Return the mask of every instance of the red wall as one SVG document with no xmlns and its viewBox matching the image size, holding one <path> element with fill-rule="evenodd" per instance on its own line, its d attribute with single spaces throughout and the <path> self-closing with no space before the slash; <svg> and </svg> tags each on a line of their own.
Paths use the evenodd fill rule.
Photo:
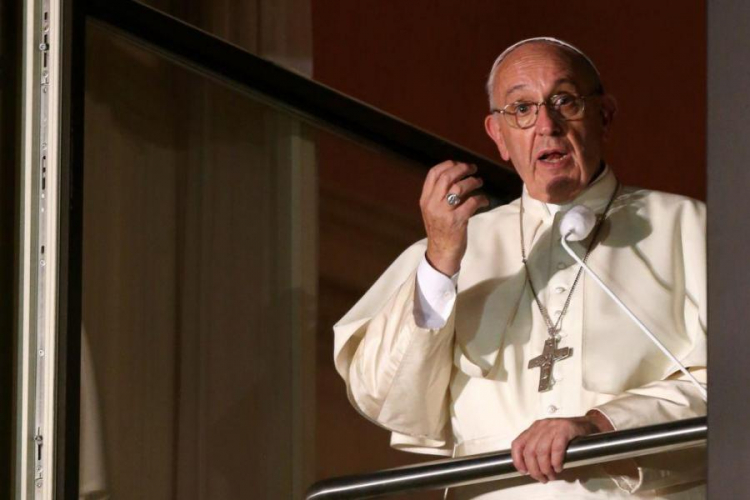
<svg viewBox="0 0 750 500">
<path fill-rule="evenodd" d="M 543 35 L 559 37 L 583 49 L 598 65 L 606 88 L 617 98 L 620 107 L 607 157 L 624 183 L 685 194 L 705 200 L 706 36 L 704 0 L 614 1 L 552 0 L 499 1 L 371 0 L 367 1 L 313 0 L 314 78 L 428 130 L 497 160 L 498 156 L 481 125 L 487 109 L 483 87 L 487 73 L 496 55 L 511 43 L 527 37 Z"/>
</svg>

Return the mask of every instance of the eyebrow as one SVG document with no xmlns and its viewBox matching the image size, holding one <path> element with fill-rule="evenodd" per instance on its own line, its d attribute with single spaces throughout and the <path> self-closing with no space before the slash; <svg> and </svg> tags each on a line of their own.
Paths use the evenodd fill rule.
<svg viewBox="0 0 750 500">
<path fill-rule="evenodd" d="M 517 84 L 510 88 L 506 91 L 505 96 L 506 98 L 511 94 L 516 91 L 524 88 L 528 86 L 525 84 Z"/>
</svg>

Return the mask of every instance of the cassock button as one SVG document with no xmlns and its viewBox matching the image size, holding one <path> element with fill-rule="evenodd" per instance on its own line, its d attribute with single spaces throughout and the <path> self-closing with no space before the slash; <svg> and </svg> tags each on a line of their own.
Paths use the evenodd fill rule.
<svg viewBox="0 0 750 500">
<path fill-rule="evenodd" d="M 558 287 L 556 288 L 555 289 L 555 293 L 560 294 L 561 294 L 567 290 L 563 287 Z"/>
<path fill-rule="evenodd" d="M 554 405 L 550 405 L 549 407 L 548 405 L 547 411 L 549 414 L 553 414 L 557 412 L 558 410 L 558 408 Z"/>
</svg>

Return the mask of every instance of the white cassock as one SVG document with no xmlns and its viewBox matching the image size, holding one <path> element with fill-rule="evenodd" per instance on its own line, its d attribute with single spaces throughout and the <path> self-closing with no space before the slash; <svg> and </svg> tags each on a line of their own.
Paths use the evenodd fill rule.
<svg viewBox="0 0 750 500">
<path fill-rule="evenodd" d="M 335 366 L 347 384 L 350 401 L 364 416 L 392 432 L 391 446 L 408 451 L 458 457 L 510 448 L 512 440 L 537 419 L 580 416 L 595 407 L 607 416 L 617 430 L 706 415 L 706 406 L 697 390 L 595 283 L 581 276 L 562 321 L 560 347 L 572 347 L 572 356 L 555 364 L 553 389 L 538 393 L 539 369 L 527 369 L 529 360 L 541 354 L 548 331 L 528 284 L 521 257 L 519 206 L 519 200 L 470 219 L 468 248 L 457 281 L 457 297 L 452 289 L 444 291 L 447 321 L 442 326 L 425 324 L 424 301 L 416 272 L 425 255 L 425 239 L 407 249 L 335 327 Z M 614 202 L 587 263 L 701 382 L 706 382 L 706 271 L 704 203 L 681 196 L 624 186 Z M 564 471 L 557 480 L 543 485 L 526 478 L 454 490 L 457 498 L 510 499 L 566 499 L 655 498 L 687 500 L 705 498 L 703 450 L 698 449 L 637 460 L 639 477 L 611 476 L 598 465 Z M 559 224 L 565 208 L 555 213 L 524 191 L 524 235 L 532 281 L 554 322 L 562 309 L 579 268 L 560 245 Z M 601 214 L 618 182 L 609 168 L 574 201 Z M 589 239 L 570 244 L 582 256 Z"/>
</svg>

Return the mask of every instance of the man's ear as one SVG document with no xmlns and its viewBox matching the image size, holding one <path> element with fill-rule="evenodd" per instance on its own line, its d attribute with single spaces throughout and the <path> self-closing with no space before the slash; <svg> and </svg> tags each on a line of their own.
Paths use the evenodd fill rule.
<svg viewBox="0 0 750 500">
<path fill-rule="evenodd" d="M 601 99 L 601 104 L 600 111 L 604 133 L 604 137 L 607 139 L 611 125 L 617 112 L 617 103 L 614 97 L 608 94 L 604 94 Z"/>
<path fill-rule="evenodd" d="M 504 138 L 501 133 L 499 121 L 496 119 L 495 114 L 489 114 L 485 120 L 485 129 L 490 138 L 493 140 L 503 160 L 507 162 L 510 159 Z"/>
</svg>

